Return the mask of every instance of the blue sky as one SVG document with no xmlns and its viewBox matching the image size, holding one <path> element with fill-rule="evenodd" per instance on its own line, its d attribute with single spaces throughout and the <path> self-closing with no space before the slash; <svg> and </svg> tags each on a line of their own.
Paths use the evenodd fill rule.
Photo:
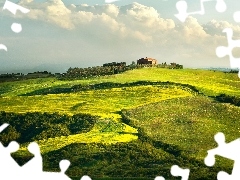
<svg viewBox="0 0 240 180">
<path fill-rule="evenodd" d="M 220 59 L 216 57 L 215 52 L 216 47 L 227 44 L 225 34 L 221 31 L 227 27 L 233 28 L 234 32 L 235 38 L 240 38 L 240 28 L 239 24 L 234 22 L 233 17 L 233 13 L 240 10 L 240 2 L 233 0 L 226 1 L 227 7 L 227 11 L 223 13 L 219 13 L 214 9 L 216 1 L 205 2 L 206 15 L 195 15 L 187 19 L 185 23 L 182 23 L 173 15 L 177 13 L 175 5 L 178 0 L 140 0 L 136 1 L 122 0 L 107 5 L 103 0 L 50 0 L 46 1 L 40 0 L 21 0 L 20 2 L 13 0 L 11 1 L 29 9 L 31 13 L 25 14 L 18 12 L 15 16 L 6 10 L 1 11 L 0 22 L 0 44 L 5 44 L 8 48 L 8 52 L 0 50 L 0 73 L 11 72 L 29 72 L 39 70 L 46 70 L 54 72 L 64 72 L 70 67 L 80 67 L 97 66 L 107 62 L 122 61 L 129 63 L 145 56 L 156 58 L 160 62 L 176 62 L 190 68 L 215 67 L 231 67 L 227 57 Z M 188 11 L 196 11 L 200 9 L 200 0 L 188 0 Z M 10 27 L 13 22 L 21 23 L 23 27 L 23 31 L 18 34 L 12 32 Z M 235 51 L 235 55 L 240 57 L 238 51 Z M 0 1 L 2 7 L 5 1 Z"/>
</svg>

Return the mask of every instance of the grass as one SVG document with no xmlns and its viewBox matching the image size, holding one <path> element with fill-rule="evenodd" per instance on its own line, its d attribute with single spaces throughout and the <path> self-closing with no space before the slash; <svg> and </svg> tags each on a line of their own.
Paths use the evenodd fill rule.
<svg viewBox="0 0 240 180">
<path fill-rule="evenodd" d="M 240 115 L 240 108 L 227 104 L 221 104 L 203 96 L 198 96 L 194 97 L 188 97 L 172 99 L 159 102 L 129 110 L 123 110 L 124 114 L 129 118 L 134 126 L 142 129 L 146 134 L 148 136 L 156 141 L 159 141 L 171 145 L 177 146 L 180 150 L 182 155 L 200 160 L 205 158 L 207 150 L 211 149 L 217 146 L 217 145 L 213 138 L 216 133 L 221 132 L 226 133 L 226 141 L 231 141 L 240 137 L 240 123 L 238 118 Z"/>
<path fill-rule="evenodd" d="M 0 90 L 1 96 L 16 96 L 22 94 L 31 92 L 35 90 L 46 88 L 57 87 L 70 87 L 74 85 L 81 84 L 94 84 L 104 82 L 110 82 L 123 83 L 140 81 L 168 81 L 192 85 L 197 87 L 201 91 L 205 94 L 209 96 L 217 95 L 223 93 L 227 94 L 232 95 L 240 96 L 239 88 L 240 88 L 239 78 L 238 78 L 237 74 L 215 71 L 188 69 L 178 69 L 150 68 L 144 68 L 142 69 L 137 69 L 125 72 L 125 73 L 116 75 L 93 78 L 83 80 L 65 81 L 60 81 L 54 78 L 50 78 L 29 80 L 22 81 L 10 82 L 1 83 Z"/>
<path fill-rule="evenodd" d="M 191 96 L 191 93 L 183 90 L 181 88 L 175 87 L 168 88 L 159 86 L 139 86 L 141 87 L 118 88 L 107 89 L 101 90 L 93 90 L 80 92 L 76 93 L 60 94 L 51 94 L 43 96 L 5 96 L 0 99 L 0 109 L 6 111 L 11 111 L 21 113 L 32 111 L 45 112 L 58 112 L 68 114 L 74 114 L 80 112 L 94 114 L 98 114 L 114 116 L 116 115 L 115 111 L 119 111 L 123 108 L 130 108 L 144 104 L 149 103 L 155 102 L 166 99 L 178 97 Z"/>
<path fill-rule="evenodd" d="M 82 91 L 74 93 L 50 94 L 46 95 L 26 96 L 18 96 L 23 94 L 30 93 L 37 90 L 49 88 L 68 88 L 79 84 L 83 85 L 100 83 L 104 82 L 123 83 L 127 83 L 139 81 L 169 81 L 179 83 L 192 85 L 205 94 L 213 96 L 223 93 L 231 95 L 235 95 L 240 97 L 240 84 L 237 75 L 229 73 L 217 72 L 202 70 L 185 69 L 177 70 L 154 68 L 144 68 L 142 69 L 128 71 L 122 74 L 94 78 L 82 80 L 66 81 L 60 81 L 54 78 L 50 78 L 36 79 L 12 82 L 1 83 L 0 88 L 0 110 L 8 112 L 22 113 L 29 112 L 45 112 L 52 113 L 57 112 L 61 114 L 66 114 L 71 115 L 79 113 L 86 113 L 103 117 L 96 125 L 95 130 L 98 129 L 98 133 L 102 126 L 98 125 L 105 119 L 111 119 L 120 123 L 119 121 L 121 117 L 118 112 L 124 109 L 128 109 L 169 99 L 192 96 L 193 94 L 184 90 L 180 87 L 172 86 L 168 87 L 162 86 L 138 86 L 119 88 L 102 89 L 96 90 Z M 119 132 L 125 132 L 136 133 L 137 130 L 125 124 L 123 128 Z M 179 113 L 184 111 L 183 108 Z M 129 139 L 136 139 L 133 137 Z"/>
<path fill-rule="evenodd" d="M 179 97 L 192 96 L 190 92 L 183 90 L 179 87 L 172 86 L 168 87 L 160 86 L 134 86 L 132 87 L 117 88 L 98 90 L 92 90 L 66 94 L 52 94 L 41 96 L 42 95 L 32 96 L 8 96 L 0 98 L 0 108 L 2 111 L 19 113 L 34 112 L 45 112 L 52 113 L 57 112 L 61 114 L 66 114 L 71 115 L 79 113 L 85 113 L 93 115 L 97 115 L 101 117 L 97 122 L 93 130 L 85 134 L 73 135 L 65 137 L 56 137 L 53 141 L 53 139 L 41 141 L 39 143 L 42 153 L 44 153 L 61 148 L 72 143 L 86 142 L 88 138 L 88 143 L 96 143 L 100 142 L 105 143 L 128 142 L 136 139 L 138 137 L 134 134 L 118 134 L 122 132 L 129 133 L 137 133 L 137 130 L 128 125 L 120 123 L 121 116 L 117 113 L 124 108 L 132 108 L 141 105 L 161 101 L 161 100 Z M 110 128 L 109 132 L 103 132 L 107 128 L 109 128 L 109 124 L 105 123 L 107 119 L 115 122 L 116 125 L 121 126 L 121 128 L 114 126 Z M 27 145 L 22 145 L 25 150 Z"/>
<path fill-rule="evenodd" d="M 164 173 L 161 169 L 169 169 L 174 162 L 185 167 L 191 167 L 195 173 L 195 178 L 202 174 L 211 173 L 201 163 L 206 155 L 207 150 L 216 147 L 213 136 L 220 131 L 226 134 L 226 141 L 232 141 L 240 136 L 240 123 L 238 119 L 240 112 L 239 107 L 215 101 L 209 97 L 225 94 L 233 96 L 240 97 L 240 83 L 237 74 L 209 71 L 205 70 L 183 69 L 178 70 L 155 68 L 144 68 L 128 71 L 122 74 L 72 81 L 61 81 L 54 78 L 38 79 L 0 83 L 0 111 L 19 113 L 34 112 L 42 112 L 72 115 L 82 113 L 101 116 L 89 132 L 38 140 L 42 152 L 47 162 L 44 167 L 51 169 L 52 161 L 57 162 L 57 158 L 68 158 L 73 164 L 69 172 L 73 176 L 90 171 L 94 175 L 100 173 L 100 177 L 108 178 L 120 173 L 130 177 L 147 177 L 149 172 L 154 175 L 158 172 Z M 144 85 L 106 88 L 54 94 L 34 95 L 35 92 L 43 92 L 48 89 L 52 90 L 65 88 L 70 89 L 76 85 L 94 85 L 107 82 L 118 83 L 131 83 L 136 81 L 171 82 L 192 85 L 203 94 L 194 93 L 180 85 Z M 231 162 L 217 161 L 218 167 L 232 167 Z M 143 142 L 138 139 L 143 132 L 151 142 Z M 27 142 L 21 146 L 20 154 L 26 155 Z M 120 111 L 130 120 L 130 124 L 122 123 L 122 117 Z M 125 158 L 124 162 L 116 158 L 120 155 Z M 87 163 L 83 168 L 79 167 L 79 163 Z M 211 178 L 215 176 L 215 169 L 212 173 Z M 180 152 L 178 157 L 173 152 Z M 101 145 L 104 145 L 105 150 L 103 152 Z M 81 153 L 81 147 L 86 149 Z M 95 153 L 91 147 L 95 147 Z M 171 148 L 172 153 L 166 147 Z M 120 151 L 126 151 L 122 155 Z M 83 152 L 87 154 L 85 159 Z M 166 177 L 171 177 L 165 173 Z"/>
<path fill-rule="evenodd" d="M 45 139 L 37 141 L 36 141 L 38 144 L 41 150 L 41 154 L 44 154 L 53 151 L 58 150 L 64 147 L 74 143 L 94 143 L 111 144 L 122 143 L 122 142 L 126 143 L 137 139 L 137 136 L 136 136 L 132 134 L 119 134 L 115 132 L 89 132 L 87 133 L 83 133 L 74 135 L 64 136 L 53 138 Z M 17 152 L 22 155 L 27 154 L 28 154 L 27 149 L 27 147 L 28 143 L 22 145 L 22 148 Z"/>
</svg>

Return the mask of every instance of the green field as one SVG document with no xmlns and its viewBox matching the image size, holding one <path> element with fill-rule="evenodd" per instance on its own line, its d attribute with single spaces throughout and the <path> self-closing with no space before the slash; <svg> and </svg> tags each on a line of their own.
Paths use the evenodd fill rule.
<svg viewBox="0 0 240 180">
<path fill-rule="evenodd" d="M 198 179 L 195 177 L 202 177 L 199 179 L 212 179 L 216 177 L 218 171 L 223 170 L 231 172 L 232 162 L 219 157 L 215 167 L 209 168 L 204 165 L 203 161 L 207 151 L 217 146 L 213 137 L 218 132 L 224 132 L 228 142 L 240 137 L 240 123 L 239 118 L 240 108 L 232 104 L 219 102 L 215 97 L 223 94 L 240 98 L 240 82 L 237 74 L 214 71 L 189 69 L 142 68 L 128 71 L 124 73 L 110 76 L 106 76 L 81 80 L 69 80 L 61 81 L 55 78 L 46 78 L 0 83 L 0 111 L 4 111 L 1 116 L 1 123 L 8 121 L 12 127 L 1 134 L 2 141 L 7 144 L 14 139 L 21 143 L 21 150 L 14 155 L 20 164 L 25 162 L 31 157 L 26 148 L 30 141 L 35 141 L 39 144 L 44 160 L 44 169 L 58 172 L 58 162 L 65 158 L 71 160 L 71 165 L 67 173 L 70 177 L 80 177 L 86 173 L 95 179 L 115 179 L 123 177 L 148 179 L 160 175 L 170 179 L 174 179 L 170 173 L 171 165 L 175 164 L 187 168 L 191 168 L 190 179 Z M 27 139 L 23 137 L 34 131 Z M 87 122 L 92 117 L 95 121 Z M 78 121 L 76 118 L 79 113 Z"/>
</svg>

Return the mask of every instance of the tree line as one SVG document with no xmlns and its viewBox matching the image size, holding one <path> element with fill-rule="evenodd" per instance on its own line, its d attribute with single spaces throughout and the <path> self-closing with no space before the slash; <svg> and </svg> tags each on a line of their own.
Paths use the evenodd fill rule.
<svg viewBox="0 0 240 180">
<path fill-rule="evenodd" d="M 121 63 L 116 62 L 108 63 L 103 64 L 103 66 L 90 67 L 86 68 L 77 68 L 79 67 L 72 68 L 70 67 L 67 71 L 66 73 L 60 75 L 58 78 L 62 80 L 73 79 L 81 79 L 95 77 L 110 75 L 112 75 L 122 73 L 129 70 L 138 69 L 146 67 L 169 68 L 167 69 L 183 69 L 183 65 L 180 65 L 176 63 L 170 63 L 170 65 L 169 66 L 166 62 L 161 64 L 156 65 L 148 64 L 137 64 L 133 61 L 130 65 L 126 65 L 126 62 L 119 62 Z"/>
<path fill-rule="evenodd" d="M 45 71 L 41 72 L 37 71 L 38 72 L 29 73 L 25 75 L 21 73 L 4 74 L 0 74 L 0 82 L 14 81 L 21 80 L 29 79 L 44 78 L 55 77 L 61 80 L 83 79 L 88 78 L 103 76 L 112 75 L 122 73 L 129 70 L 138 69 L 146 67 L 168 68 L 169 69 L 183 69 L 183 65 L 180 65 L 176 63 L 172 63 L 168 64 L 166 62 L 161 64 L 156 65 L 148 64 L 136 64 L 133 60 L 132 63 L 128 65 L 124 62 L 116 62 L 106 63 L 101 66 L 97 66 L 85 68 L 81 68 L 77 67 L 73 68 L 71 67 L 64 73 L 57 73 L 53 74 L 50 72 Z"/>
<path fill-rule="evenodd" d="M 62 136 L 67 136 L 73 134 L 77 134 L 86 132 L 90 131 L 93 127 L 96 121 L 99 117 L 86 114 L 78 114 L 71 116 L 67 115 L 63 115 L 56 113 L 51 114 L 49 113 L 45 113 L 35 112 L 23 114 L 9 113 L 2 111 L 0 113 L 0 124 L 7 123 L 11 124 L 4 131 L 0 133 L 0 140 L 6 147 L 12 140 L 16 141 L 20 143 L 25 143 L 34 141 Z"/>
</svg>

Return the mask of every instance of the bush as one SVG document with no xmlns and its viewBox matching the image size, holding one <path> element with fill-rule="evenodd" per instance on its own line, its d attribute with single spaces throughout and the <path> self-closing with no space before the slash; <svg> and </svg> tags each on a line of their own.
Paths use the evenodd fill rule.
<svg viewBox="0 0 240 180">
<path fill-rule="evenodd" d="M 5 123 L 9 123 L 11 125 L 0 134 L 0 141 L 6 145 L 10 142 L 14 140 L 18 141 L 20 143 L 24 143 L 42 139 L 58 137 L 59 136 L 67 136 L 73 134 L 81 133 L 90 131 L 93 127 L 98 117 L 97 116 L 93 116 L 86 114 L 77 114 L 73 116 L 62 115 L 55 113 L 54 114 L 34 112 L 35 113 L 18 114 L 12 113 L 0 112 L 0 122 L 1 124 Z"/>
<path fill-rule="evenodd" d="M 232 104 L 236 106 L 240 106 L 240 98 L 235 96 L 231 96 L 224 94 L 220 94 L 220 95 L 215 97 L 216 100 L 221 102 L 228 103 Z"/>
</svg>

